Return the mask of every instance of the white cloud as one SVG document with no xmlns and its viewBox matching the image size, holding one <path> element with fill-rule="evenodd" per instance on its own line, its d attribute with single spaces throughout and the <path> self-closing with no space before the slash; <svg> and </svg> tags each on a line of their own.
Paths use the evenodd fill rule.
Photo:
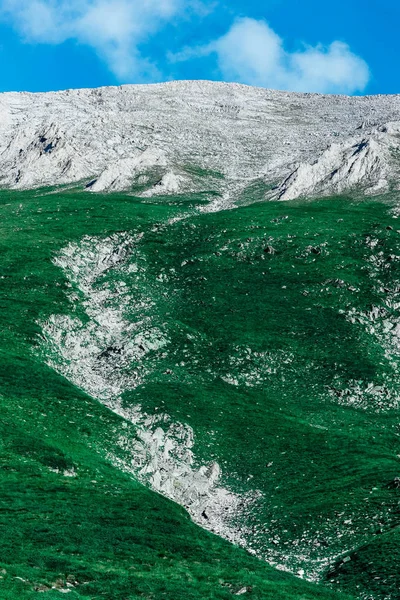
<svg viewBox="0 0 400 600">
<path fill-rule="evenodd" d="M 131 0 L 2 0 L 0 14 L 12 22 L 14 26 L 28 42 L 50 43 L 61 43 L 68 39 L 75 39 L 81 43 L 90 45 L 105 60 L 112 71 L 121 79 L 132 77 L 142 79 L 150 78 L 156 76 L 156 68 L 138 52 L 138 45 L 146 41 L 148 37 L 177 15 L 183 13 L 187 10 L 188 3 L 183 0 L 142 0 L 138 2 Z"/>
<path fill-rule="evenodd" d="M 27 42 L 55 44 L 74 39 L 93 48 L 120 80 L 150 81 L 162 78 L 155 65 L 141 53 L 142 45 L 168 23 L 175 23 L 192 12 L 203 17 L 215 8 L 215 3 L 210 0 L 0 0 L 0 17 L 8 19 Z M 335 41 L 327 47 L 305 47 L 302 51 L 289 53 L 285 50 L 283 40 L 265 21 L 248 18 L 242 18 L 233 23 L 229 31 L 217 40 L 200 47 L 185 48 L 179 53 L 165 53 L 170 62 L 180 62 L 215 54 L 222 79 L 259 86 L 298 91 L 334 93 L 352 93 L 364 90 L 369 80 L 369 70 L 367 64 L 344 43 Z"/>
<path fill-rule="evenodd" d="M 344 42 L 335 41 L 326 48 L 321 46 L 305 48 L 303 51 L 290 53 L 284 49 L 283 41 L 265 22 L 244 17 L 234 23 L 228 33 L 207 46 L 208 53 L 216 52 L 219 69 L 224 79 L 254 85 L 294 91 L 332 93 L 351 93 L 364 91 L 369 79 L 369 70 L 365 61 L 353 53 Z"/>
</svg>

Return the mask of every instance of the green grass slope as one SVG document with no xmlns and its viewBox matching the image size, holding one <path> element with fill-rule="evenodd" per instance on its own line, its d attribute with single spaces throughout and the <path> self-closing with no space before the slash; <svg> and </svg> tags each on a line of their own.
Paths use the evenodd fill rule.
<svg viewBox="0 0 400 600">
<path fill-rule="evenodd" d="M 0 403 L 1 492 L 0 503 L 0 596 L 2 600 L 19 600 L 38 597 L 53 598 L 130 599 L 228 598 L 245 588 L 247 598 L 303 599 L 336 598 L 335 594 L 275 570 L 243 551 L 194 525 L 183 509 L 140 485 L 133 478 L 121 473 L 107 461 L 107 453 L 114 445 L 113 432 L 121 426 L 121 419 L 80 391 L 44 364 L 35 350 L 40 332 L 36 321 L 44 315 L 68 309 L 62 273 L 51 262 L 54 255 L 68 240 L 78 240 L 87 233 L 102 235 L 131 228 L 148 227 L 173 215 L 176 209 L 168 206 L 143 205 L 128 197 L 99 197 L 95 195 L 18 193 L 2 192 L 0 199 Z"/>
<path fill-rule="evenodd" d="M 342 197 L 313 202 L 259 203 L 216 214 L 196 212 L 194 197 L 140 201 L 131 196 L 1 191 L 0 199 L 0 368 L 2 472 L 0 569 L 1 598 L 28 598 L 42 591 L 57 598 L 68 589 L 70 598 L 228 598 L 245 588 L 246 598 L 337 598 L 331 587 L 358 598 L 396 598 L 400 580 L 395 567 L 398 562 L 399 489 L 391 483 L 400 475 L 398 413 L 400 394 L 396 329 L 400 283 L 400 237 L 392 207 L 382 202 L 356 203 Z M 147 268 L 126 276 L 126 288 L 149 295 L 153 321 L 169 333 L 168 349 L 148 356 L 149 373 L 140 386 L 124 393 L 123 402 L 127 408 L 140 404 L 149 415 L 161 409 L 175 421 L 188 423 L 194 430 L 196 459 L 203 464 L 215 459 L 221 465 L 225 484 L 239 494 L 259 494 L 243 515 L 243 526 L 260 558 L 320 580 L 319 587 L 285 574 L 194 525 L 183 509 L 143 487 L 111 465 L 107 457 L 123 452 L 116 440 L 123 420 L 45 365 L 38 323 L 57 313 L 85 317 L 80 301 L 71 302 L 65 273 L 51 261 L 71 241 L 78 242 L 86 235 L 102 237 L 125 231 L 144 234 L 140 248 Z M 101 282 L 111 286 L 118 275 L 110 269 Z"/>
</svg>

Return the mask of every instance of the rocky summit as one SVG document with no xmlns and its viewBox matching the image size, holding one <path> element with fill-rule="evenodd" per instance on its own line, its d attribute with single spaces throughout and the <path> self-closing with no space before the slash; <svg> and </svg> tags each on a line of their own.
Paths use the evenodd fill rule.
<svg viewBox="0 0 400 600">
<path fill-rule="evenodd" d="M 25 93 L 7 93 L 0 96 L 0 182 L 5 187 L 16 189 L 75 184 L 93 191 L 134 191 L 143 196 L 217 190 L 221 196 L 220 203 L 229 205 L 256 183 L 263 184 L 262 197 L 284 199 L 357 191 L 366 194 L 380 193 L 399 187 L 400 125 L 400 96 L 351 97 L 281 92 L 230 84 L 201 81 L 183 81 L 151 85 L 136 85 L 35 94 Z"/>
</svg>

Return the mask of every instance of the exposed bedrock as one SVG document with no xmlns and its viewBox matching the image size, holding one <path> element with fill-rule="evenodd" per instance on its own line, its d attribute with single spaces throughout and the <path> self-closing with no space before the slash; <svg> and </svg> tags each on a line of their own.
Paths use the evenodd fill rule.
<svg viewBox="0 0 400 600">
<path fill-rule="evenodd" d="M 35 94 L 25 93 L 8 93 L 0 95 L 0 182 L 3 187 L 23 189 L 47 186 L 76 184 L 93 192 L 130 191 L 138 195 L 169 194 L 192 191 L 218 191 L 232 203 L 250 186 L 260 181 L 266 186 L 262 197 L 283 199 L 347 192 L 357 188 L 366 194 L 377 194 L 397 186 L 399 179 L 398 160 L 399 148 L 400 96 L 351 97 L 281 92 L 217 82 L 184 81 L 153 85 L 136 85 Z"/>
</svg>

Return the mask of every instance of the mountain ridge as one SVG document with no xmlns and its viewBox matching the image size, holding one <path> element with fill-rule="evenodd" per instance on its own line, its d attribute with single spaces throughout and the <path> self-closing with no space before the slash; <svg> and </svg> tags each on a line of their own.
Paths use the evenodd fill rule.
<svg viewBox="0 0 400 600">
<path fill-rule="evenodd" d="M 72 185 L 97 192 L 126 191 L 141 195 L 215 191 L 233 205 L 248 186 L 260 180 L 266 187 L 260 199 L 286 198 L 279 188 L 303 165 L 312 165 L 336 144 L 348 145 L 354 138 L 373 139 L 377 131 L 389 140 L 382 145 L 398 144 L 397 135 L 388 130 L 388 124 L 400 122 L 400 96 L 374 96 L 356 97 L 284 92 L 233 84 L 202 81 L 180 81 L 161 84 L 123 86 L 41 93 L 11 92 L 0 95 L 0 184 L 3 188 L 26 189 L 57 185 Z M 347 181 L 345 176 L 339 190 L 346 192 L 355 184 L 361 183 L 368 193 L 376 193 L 368 181 Z M 328 195 L 337 191 L 330 185 L 304 189 L 307 195 Z M 193 168 L 201 172 L 201 176 L 193 176 Z M 292 191 L 290 199 L 303 194 Z M 220 174 L 218 178 L 212 177 L 211 172 Z M 379 193 L 389 188 L 382 186 Z"/>
</svg>

